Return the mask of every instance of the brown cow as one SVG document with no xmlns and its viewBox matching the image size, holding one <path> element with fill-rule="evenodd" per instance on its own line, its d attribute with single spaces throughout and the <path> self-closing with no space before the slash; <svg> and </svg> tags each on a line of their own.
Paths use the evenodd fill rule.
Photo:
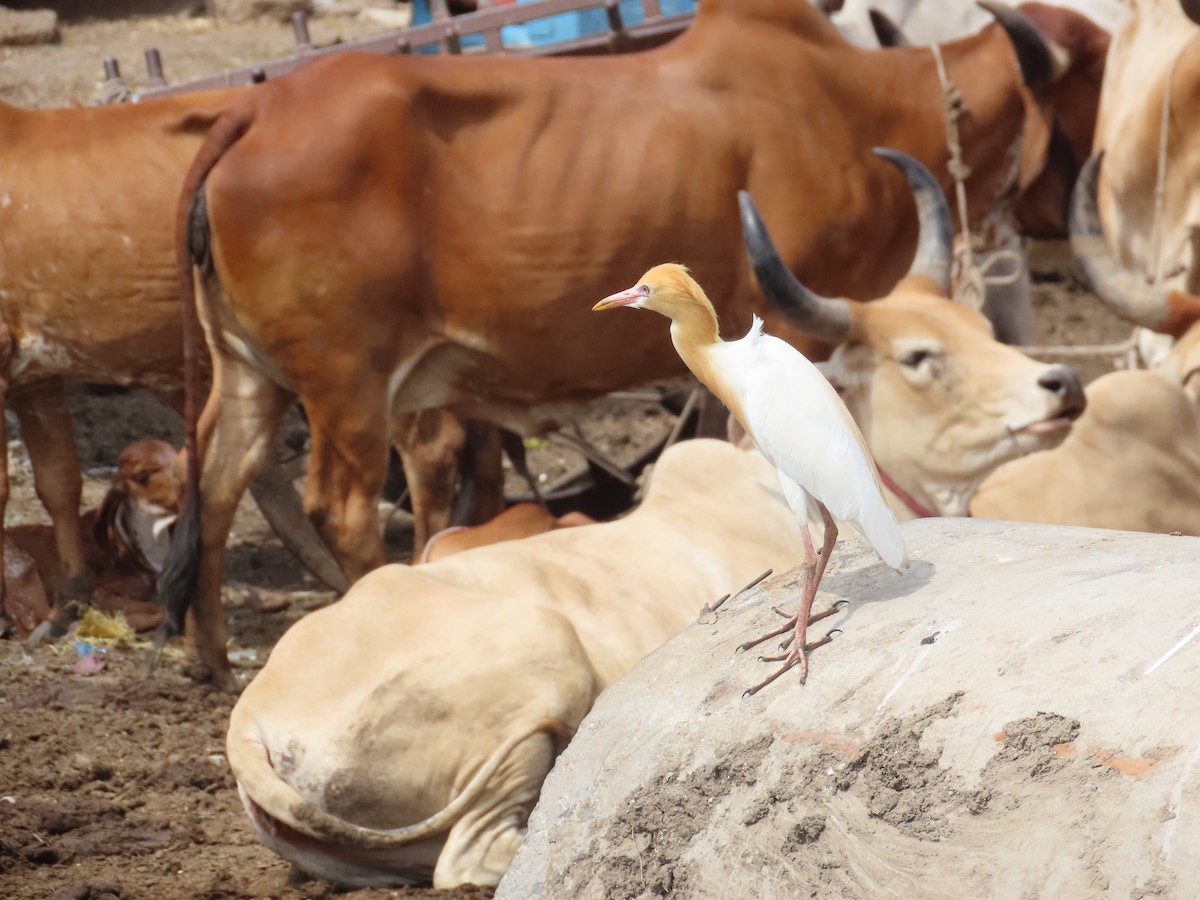
<svg viewBox="0 0 1200 900">
<path fill-rule="evenodd" d="M 0 103 L 0 323 L 0 347 L 6 357 L 0 365 L 0 402 L 8 402 L 16 414 L 32 465 L 37 493 L 54 524 L 55 556 L 64 569 L 60 595 L 64 600 L 86 600 L 90 590 L 79 511 L 82 482 L 71 422 L 63 389 L 65 379 L 150 388 L 177 403 L 182 399 L 182 352 L 180 314 L 173 281 L 172 210 L 186 168 L 210 125 L 240 91 L 224 91 L 183 96 L 134 105 L 30 111 Z M 7 480 L 0 489 L 0 517 L 7 502 Z M 7 447 L 7 436 L 0 432 L 0 448 Z"/>
<path fill-rule="evenodd" d="M 82 516 L 86 571 L 93 586 L 92 601 L 97 608 L 111 614 L 122 610 L 133 629 L 144 630 L 157 626 L 163 620 L 164 608 L 152 600 L 155 576 L 166 556 L 170 529 L 177 517 L 180 486 L 175 473 L 177 451 L 164 441 L 144 440 L 127 446 L 120 455 L 117 470 L 100 507 Z M 69 585 L 64 578 L 52 526 L 23 525 L 7 528 L 4 549 L 5 593 L 2 610 L 20 634 L 30 634 L 42 621 L 50 621 L 51 606 L 62 609 Z"/>
<path fill-rule="evenodd" d="M 744 330 L 759 299 L 741 248 L 735 192 L 748 187 L 762 199 L 787 263 L 818 288 L 864 297 L 883 295 L 907 268 L 915 231 L 907 189 L 866 156 L 870 146 L 886 143 L 942 169 L 946 155 L 941 97 L 933 58 L 925 49 L 873 51 L 852 47 L 806 0 L 705 0 L 688 31 L 662 48 L 621 57 L 558 59 L 337 56 L 258 87 L 217 123 L 193 165 L 180 202 L 181 280 L 190 305 L 193 250 L 199 260 L 200 308 L 214 358 L 216 385 L 204 414 L 203 525 L 178 531 L 179 556 L 166 594 L 177 617 L 196 590 L 202 664 L 230 685 L 219 596 L 224 542 L 235 506 L 294 395 L 306 405 L 313 437 L 306 506 L 351 580 L 384 561 L 375 511 L 389 445 L 405 416 L 440 407 L 529 434 L 562 419 L 560 405 L 680 370 L 657 331 L 588 318 L 589 300 L 665 258 L 685 261 L 725 304 L 718 312 L 729 329 Z M 1032 106 L 1004 28 L 994 26 L 944 47 L 941 55 L 969 110 L 959 124 L 971 177 L 972 218 L 1009 186 L 1011 149 Z M 1052 69 L 1036 31 L 1023 19 L 1032 65 L 1047 73 Z M 425 507 L 418 479 L 411 479 L 419 523 Z"/>
<path fill-rule="evenodd" d="M 213 120 L 242 93 L 241 89 L 181 95 L 134 104 L 70 109 L 23 109 L 0 103 L 0 403 L 8 402 L 18 417 L 32 466 L 37 492 L 54 525 L 56 552 L 64 571 L 62 599 L 87 600 L 90 589 L 78 511 L 82 484 L 71 421 L 63 389 L 64 381 L 75 380 L 149 388 L 177 406 L 183 399 L 183 353 L 172 238 L 173 213 L 186 169 Z M 7 481 L 0 481 L 0 517 L 7 502 Z M 0 455 L 8 446 L 0 419 Z"/>
<path fill-rule="evenodd" d="M 558 517 L 534 503 L 518 503 L 484 524 L 472 527 L 456 526 L 437 532 L 427 541 L 417 562 L 422 564 L 432 562 L 470 549 L 524 538 L 567 527 L 575 527 L 595 523 L 594 519 L 581 512 L 570 512 Z"/>
</svg>

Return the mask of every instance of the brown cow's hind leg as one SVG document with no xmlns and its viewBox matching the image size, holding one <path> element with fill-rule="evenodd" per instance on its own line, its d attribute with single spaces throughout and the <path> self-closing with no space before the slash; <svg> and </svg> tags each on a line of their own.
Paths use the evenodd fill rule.
<svg viewBox="0 0 1200 900">
<path fill-rule="evenodd" d="M 359 403 L 342 398 L 336 409 L 327 409 L 313 398 L 303 397 L 308 415 L 312 439 L 304 501 L 305 509 L 317 530 L 332 552 L 350 584 L 385 562 L 378 506 L 386 477 L 389 448 L 386 417 L 381 410 L 376 414 L 369 399 L 383 395 L 367 386 Z"/>
<path fill-rule="evenodd" d="M 226 654 L 226 630 L 221 599 L 224 550 L 239 500 L 272 448 L 274 436 L 293 396 L 239 360 L 221 356 L 214 360 L 214 387 L 200 419 L 198 437 L 203 463 L 201 478 L 201 550 L 196 599 L 187 616 L 188 654 L 199 662 L 200 670 L 192 674 L 230 690 L 236 687 Z"/>
<path fill-rule="evenodd" d="M 459 475 L 460 460 L 466 436 L 456 417 L 441 409 L 430 409 L 411 415 L 399 417 L 393 425 L 392 441 L 403 462 L 413 513 L 413 559 L 418 559 L 430 537 L 448 527 Z"/>
</svg>

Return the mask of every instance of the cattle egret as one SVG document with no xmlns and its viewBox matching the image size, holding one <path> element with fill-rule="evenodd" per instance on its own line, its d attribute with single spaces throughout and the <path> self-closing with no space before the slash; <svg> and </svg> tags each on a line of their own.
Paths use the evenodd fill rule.
<svg viewBox="0 0 1200 900">
<path fill-rule="evenodd" d="M 702 288 L 682 265 L 668 262 L 648 270 L 635 286 L 598 301 L 594 311 L 623 307 L 653 310 L 671 319 L 671 340 L 684 363 L 729 409 L 776 471 L 785 497 L 801 523 L 806 558 L 804 587 L 799 611 L 782 627 L 741 646 L 745 649 L 791 630 L 782 656 L 764 658 L 784 665 L 747 693 L 755 693 L 794 666 L 799 666 L 802 684 L 807 676 L 807 651 L 828 641 L 806 645 L 807 625 L 833 613 L 833 608 L 813 617 L 810 610 L 839 531 L 834 519 L 851 522 L 888 565 L 900 571 L 908 566 L 908 556 L 899 525 L 885 502 L 874 463 L 859 430 L 838 395 L 817 368 L 789 344 L 762 331 L 762 321 L 755 315 L 749 333 L 741 340 L 725 341 L 719 337 L 717 315 Z M 816 553 L 806 523 L 820 520 L 824 526 L 823 547 Z"/>
</svg>

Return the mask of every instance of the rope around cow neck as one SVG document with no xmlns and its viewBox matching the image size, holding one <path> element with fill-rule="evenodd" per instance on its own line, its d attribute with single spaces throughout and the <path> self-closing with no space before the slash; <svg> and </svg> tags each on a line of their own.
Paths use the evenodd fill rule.
<svg viewBox="0 0 1200 900">
<path fill-rule="evenodd" d="M 935 62 L 942 94 L 943 115 L 950 158 L 946 166 L 955 184 L 955 198 L 960 224 L 961 240 L 957 242 L 954 251 L 957 272 L 954 281 L 952 294 L 956 301 L 975 310 L 983 309 L 987 286 L 1000 286 L 1014 283 L 1022 276 L 1024 263 L 1019 253 L 1009 250 L 993 252 L 982 266 L 976 263 L 969 222 L 966 189 L 966 181 L 972 173 L 963 158 L 963 151 L 958 128 L 958 121 L 966 107 L 962 93 L 948 76 L 939 45 L 935 43 L 930 46 Z M 1012 271 L 1006 275 L 994 275 L 990 272 L 1003 261 L 1012 263 Z M 1019 152 L 1014 158 L 1019 166 Z"/>
</svg>

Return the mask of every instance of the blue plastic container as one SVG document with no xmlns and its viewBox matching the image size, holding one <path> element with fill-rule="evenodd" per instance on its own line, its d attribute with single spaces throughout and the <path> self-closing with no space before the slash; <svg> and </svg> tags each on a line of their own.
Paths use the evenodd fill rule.
<svg viewBox="0 0 1200 900">
<path fill-rule="evenodd" d="M 532 20 L 521 25 L 507 26 L 501 29 L 501 39 L 505 47 L 525 47 L 561 43 L 608 31 L 607 17 L 602 7 L 568 13 L 563 13 Z M 645 21 L 641 0 L 623 0 L 619 8 L 625 25 L 634 25 Z M 659 0 L 663 15 L 679 15 L 694 11 L 696 0 Z M 423 25 L 432 21 L 429 0 L 413 0 L 413 14 L 412 25 Z M 483 36 L 471 35 L 463 39 L 462 44 L 464 48 L 484 45 Z M 436 52 L 436 48 L 423 48 L 418 52 Z M 521 3 L 534 2 L 539 0 L 517 0 Z"/>
</svg>

